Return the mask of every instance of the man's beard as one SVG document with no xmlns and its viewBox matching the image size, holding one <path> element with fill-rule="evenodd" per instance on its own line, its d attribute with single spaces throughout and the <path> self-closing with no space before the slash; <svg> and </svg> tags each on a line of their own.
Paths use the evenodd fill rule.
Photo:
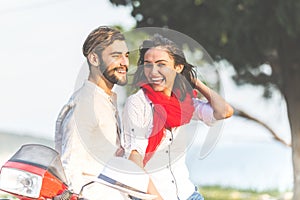
<svg viewBox="0 0 300 200">
<path fill-rule="evenodd" d="M 109 70 L 108 71 L 107 67 L 102 65 L 101 67 L 100 65 L 100 70 L 105 78 L 110 82 L 113 84 L 117 84 L 118 85 L 123 86 L 127 84 L 127 78 L 126 78 L 122 80 L 120 79 L 114 74 L 117 69 L 118 68 L 116 68 Z"/>
</svg>

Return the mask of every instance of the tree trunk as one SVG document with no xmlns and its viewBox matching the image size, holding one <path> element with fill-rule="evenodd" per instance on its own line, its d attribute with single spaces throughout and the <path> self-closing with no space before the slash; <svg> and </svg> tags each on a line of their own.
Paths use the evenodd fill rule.
<svg viewBox="0 0 300 200">
<path fill-rule="evenodd" d="M 294 183 L 294 190 L 293 188 L 294 193 L 293 200 L 300 200 L 300 91 L 299 87 L 300 83 L 300 63 L 298 63 L 297 66 L 293 66 L 286 69 L 286 73 L 284 89 L 283 91 L 286 99 L 287 105 L 288 115 L 290 123 L 291 128 L 292 140 L 292 156 L 293 161 Z"/>
</svg>

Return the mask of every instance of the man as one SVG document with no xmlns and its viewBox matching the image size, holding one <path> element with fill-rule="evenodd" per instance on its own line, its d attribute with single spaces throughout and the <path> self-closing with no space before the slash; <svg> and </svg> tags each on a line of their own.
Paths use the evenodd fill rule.
<svg viewBox="0 0 300 200">
<path fill-rule="evenodd" d="M 123 156 L 123 150 L 120 144 L 120 127 L 116 101 L 116 94 L 111 90 L 115 84 L 124 85 L 127 83 L 127 74 L 129 62 L 128 57 L 129 52 L 125 42 L 124 36 L 117 30 L 107 27 L 99 27 L 89 34 L 83 46 L 83 53 L 87 60 L 89 67 L 89 74 L 88 78 L 80 89 L 73 94 L 69 101 L 62 109 L 56 122 L 55 139 L 55 148 L 61 155 L 63 166 L 71 188 L 77 194 L 85 183 L 90 182 L 81 174 L 84 172 L 97 175 L 102 171 L 105 162 L 114 156 Z M 90 199 L 122 199 L 122 194 L 116 190 L 95 183 L 84 190 L 84 197 Z"/>
</svg>

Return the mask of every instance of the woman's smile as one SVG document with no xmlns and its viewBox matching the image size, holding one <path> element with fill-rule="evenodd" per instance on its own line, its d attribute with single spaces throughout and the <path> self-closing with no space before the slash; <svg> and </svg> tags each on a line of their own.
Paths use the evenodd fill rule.
<svg viewBox="0 0 300 200">
<path fill-rule="evenodd" d="M 166 95 L 170 95 L 173 88 L 174 83 L 177 72 L 176 72 L 174 64 L 174 60 L 173 60 L 165 49 L 158 47 L 157 47 L 149 49 L 145 54 L 144 59 L 144 73 L 149 83 L 155 91 L 159 91 L 165 93 Z"/>
</svg>

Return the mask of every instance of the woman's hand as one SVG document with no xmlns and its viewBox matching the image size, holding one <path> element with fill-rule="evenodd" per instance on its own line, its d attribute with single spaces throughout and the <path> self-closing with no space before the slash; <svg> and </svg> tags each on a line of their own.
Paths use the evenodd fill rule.
<svg viewBox="0 0 300 200">
<path fill-rule="evenodd" d="M 232 107 L 217 93 L 208 87 L 198 79 L 196 79 L 195 84 L 195 88 L 201 92 L 209 102 L 211 105 L 214 111 L 214 115 L 215 119 L 219 120 L 227 118 L 232 116 L 234 111 Z"/>
</svg>

